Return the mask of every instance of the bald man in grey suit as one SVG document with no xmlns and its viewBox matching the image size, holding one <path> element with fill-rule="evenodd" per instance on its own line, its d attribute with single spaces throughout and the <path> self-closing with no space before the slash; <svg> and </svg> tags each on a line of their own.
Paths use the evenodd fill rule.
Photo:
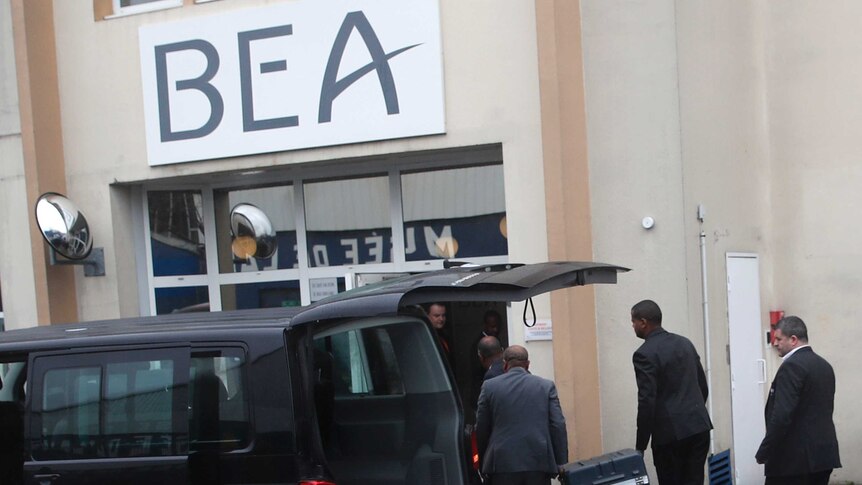
<svg viewBox="0 0 862 485">
<path fill-rule="evenodd" d="M 527 349 L 514 345 L 506 349 L 503 355 L 504 374 L 484 382 L 479 398 L 477 417 L 477 441 L 482 473 L 490 477 L 490 485 L 549 485 L 552 477 L 557 476 L 561 466 L 567 462 L 568 456 L 567 432 L 555 385 L 552 381 L 528 373 L 529 363 Z"/>
</svg>

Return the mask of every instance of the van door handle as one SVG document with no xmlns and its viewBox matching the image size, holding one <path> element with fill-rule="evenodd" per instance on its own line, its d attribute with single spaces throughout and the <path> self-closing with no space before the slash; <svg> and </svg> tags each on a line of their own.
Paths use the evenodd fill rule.
<svg viewBox="0 0 862 485">
<path fill-rule="evenodd" d="M 756 361 L 758 362 L 760 371 L 760 380 L 756 383 L 760 384 L 764 384 L 766 381 L 766 360 L 764 359 L 757 359 Z"/>
<path fill-rule="evenodd" d="M 58 474 L 37 474 L 32 477 L 41 485 L 51 485 L 52 482 L 61 476 Z"/>
</svg>

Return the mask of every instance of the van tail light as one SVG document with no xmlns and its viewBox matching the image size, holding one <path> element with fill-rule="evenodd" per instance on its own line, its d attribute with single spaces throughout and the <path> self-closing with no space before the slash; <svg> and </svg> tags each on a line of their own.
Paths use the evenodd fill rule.
<svg viewBox="0 0 862 485">
<path fill-rule="evenodd" d="M 336 485 L 334 482 L 323 480 L 301 480 L 298 485 Z"/>
<path fill-rule="evenodd" d="M 474 470 L 479 470 L 479 459 L 477 439 L 477 435 L 475 429 L 471 433 L 470 441 L 471 443 L 471 459 Z"/>
</svg>

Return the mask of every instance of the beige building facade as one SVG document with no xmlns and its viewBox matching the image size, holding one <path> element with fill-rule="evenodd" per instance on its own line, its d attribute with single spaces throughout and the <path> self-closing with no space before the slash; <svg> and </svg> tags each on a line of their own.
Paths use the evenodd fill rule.
<svg viewBox="0 0 862 485">
<path fill-rule="evenodd" d="M 197 305 L 213 310 L 307 303 L 354 284 L 349 275 L 434 270 L 446 257 L 492 263 L 591 259 L 632 268 L 615 285 L 567 290 L 535 301 L 538 320 L 553 330 L 540 335 L 522 324 L 523 302 L 507 307 L 507 341 L 528 346 L 534 372 L 556 380 L 569 427 L 571 460 L 634 446 L 636 393 L 631 355 L 640 343 L 631 330 L 629 308 L 647 297 L 663 306 L 666 329 L 690 337 L 710 372 L 714 451 L 732 450 L 737 483 L 760 483 L 750 450 L 762 436 L 762 409 L 769 383 L 780 362 L 766 341 L 771 309 L 805 319 L 813 346 L 836 370 L 835 419 L 844 467 L 833 474 L 833 481 L 862 481 L 862 420 L 853 413 L 862 384 L 849 341 L 862 259 L 848 211 L 860 202 L 862 130 L 859 16 L 857 3 L 765 2 L 542 0 L 411 0 L 403 18 L 358 0 L 347 10 L 309 8 L 310 0 L 161 0 L 157 2 L 0 0 L 0 312 L 6 329 L 168 312 Z M 63 192 L 86 214 L 96 246 L 105 250 L 105 276 L 87 277 L 80 266 L 53 266 L 33 215 L 40 193 Z M 227 213 L 243 201 L 268 211 L 280 238 L 278 257 L 246 265 L 231 255 Z M 340 91 L 339 82 L 377 52 L 355 11 L 362 11 L 387 58 L 398 96 L 396 111 L 378 69 Z M 301 94 L 265 97 L 271 79 L 282 80 Z M 189 81 L 212 65 L 213 51 L 222 62 L 211 80 Z M 333 119 L 318 117 L 328 78 Z M 224 103 L 221 123 L 215 123 L 216 95 L 203 86 L 212 85 Z M 323 40 L 302 46 L 306 31 L 328 31 Z M 351 33 L 338 57 L 338 29 Z M 289 52 L 280 58 L 269 53 L 270 43 Z M 182 43 L 203 38 L 212 48 Z M 323 68 L 341 62 L 331 79 Z M 300 109 L 310 97 L 312 118 Z M 190 51 L 189 62 L 171 56 Z M 298 112 L 295 126 L 284 114 Z"/>
</svg>

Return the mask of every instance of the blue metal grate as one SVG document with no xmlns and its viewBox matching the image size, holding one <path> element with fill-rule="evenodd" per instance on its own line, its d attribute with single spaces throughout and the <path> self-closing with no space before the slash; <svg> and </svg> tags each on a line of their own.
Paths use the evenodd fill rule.
<svg viewBox="0 0 862 485">
<path fill-rule="evenodd" d="M 732 470 L 730 456 L 730 451 L 729 449 L 709 457 L 709 485 L 732 485 Z"/>
</svg>

